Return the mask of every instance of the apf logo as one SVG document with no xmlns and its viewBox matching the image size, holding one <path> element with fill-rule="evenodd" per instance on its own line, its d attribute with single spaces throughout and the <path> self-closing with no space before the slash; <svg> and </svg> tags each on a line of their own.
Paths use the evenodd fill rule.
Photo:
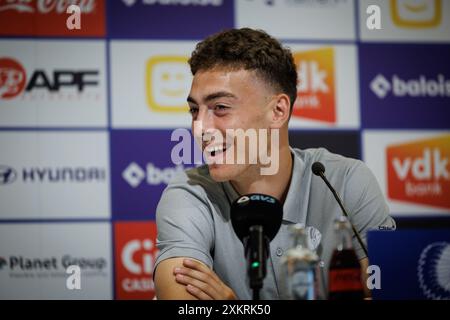
<svg viewBox="0 0 450 320">
<path fill-rule="evenodd" d="M 118 299 L 151 299 L 154 295 L 154 286 L 152 274 L 157 253 L 155 244 L 156 240 L 156 226 L 154 222 L 120 222 L 115 224 L 116 258 L 116 290 Z"/>
<path fill-rule="evenodd" d="M 31 93 L 35 90 L 44 90 L 48 93 L 62 93 L 62 88 L 70 88 L 80 94 L 89 86 L 99 86 L 98 78 L 99 70 L 92 70 L 74 71 L 66 69 L 62 70 L 54 70 L 51 74 L 42 69 L 37 69 L 32 72 L 29 80 L 27 83 L 26 73 L 24 68 L 20 63 L 13 59 L 7 57 L 5 58 L 0 58 L 0 99 L 10 99 L 18 97 L 21 93 Z"/>
<path fill-rule="evenodd" d="M 4 266 L 6 266 L 8 263 L 6 259 L 2 257 L 0 257 L 0 270 L 2 270 Z"/>
<path fill-rule="evenodd" d="M 187 112 L 188 108 L 186 100 L 190 90 L 190 86 L 192 78 L 188 64 L 188 57 L 180 56 L 154 56 L 147 61 L 146 74 L 146 81 L 147 101 L 151 110 L 161 112 Z"/>
<path fill-rule="evenodd" d="M 0 99 L 8 99 L 13 98 L 21 93 L 25 86 L 26 82 L 26 74 L 25 70 L 22 65 L 15 60 L 10 58 L 0 58 Z"/>
<path fill-rule="evenodd" d="M 429 28 L 439 26 L 442 20 L 442 0 L 390 0 L 392 18 L 395 25 L 405 28 Z"/>
<path fill-rule="evenodd" d="M 449 165 L 450 153 L 450 135 L 444 135 L 429 139 L 397 145 L 389 146 L 386 153 L 388 181 L 388 195 L 391 199 L 421 204 L 450 209 L 450 169 Z"/>
<path fill-rule="evenodd" d="M 322 49 L 294 53 L 294 59 L 298 69 L 298 73 L 297 98 L 295 102 L 292 114 L 295 117 L 307 118 L 332 123 L 336 122 L 335 78 L 334 71 L 334 52 L 333 48 L 326 48 Z"/>
</svg>

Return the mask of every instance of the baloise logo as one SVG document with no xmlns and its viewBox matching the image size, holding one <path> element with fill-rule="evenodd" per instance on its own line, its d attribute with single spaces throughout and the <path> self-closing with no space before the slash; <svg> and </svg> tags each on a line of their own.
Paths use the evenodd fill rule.
<svg viewBox="0 0 450 320">
<path fill-rule="evenodd" d="M 370 88 L 372 91 L 378 98 L 383 99 L 387 97 L 390 92 L 395 97 L 450 97 L 450 79 L 446 79 L 444 75 L 442 74 L 437 75 L 436 78 L 428 78 L 424 75 L 421 75 L 416 78 L 410 79 L 403 79 L 399 76 L 395 74 L 389 79 L 379 73 L 370 83 Z"/>
<path fill-rule="evenodd" d="M 122 177 L 131 187 L 136 188 L 140 185 L 143 180 L 146 179 L 148 185 L 158 185 L 162 183 L 168 184 L 175 174 L 185 171 L 183 166 L 179 166 L 172 168 L 159 169 L 152 164 L 153 163 L 148 163 L 145 172 L 136 162 L 131 162 L 122 173 Z"/>
</svg>

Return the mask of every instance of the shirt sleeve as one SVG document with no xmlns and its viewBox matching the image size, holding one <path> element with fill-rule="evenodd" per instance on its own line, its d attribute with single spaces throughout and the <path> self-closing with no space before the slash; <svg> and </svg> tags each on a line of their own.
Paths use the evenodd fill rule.
<svg viewBox="0 0 450 320">
<path fill-rule="evenodd" d="M 159 250 L 155 264 L 155 269 L 160 262 L 168 258 L 181 257 L 187 257 L 199 260 L 212 268 L 213 262 L 211 253 L 213 249 L 214 241 L 214 229 L 213 218 L 206 202 L 206 195 L 202 200 L 202 192 L 201 188 L 196 188 L 185 183 L 170 184 L 163 193 L 156 211 L 157 237 L 156 245 Z"/>
<path fill-rule="evenodd" d="M 376 179 L 370 169 L 361 161 L 357 161 L 355 166 L 352 166 L 348 173 L 346 181 L 345 192 L 343 202 L 349 207 L 347 208 L 352 223 L 360 234 L 363 241 L 367 246 L 367 231 L 374 229 L 377 230 L 382 226 L 392 230 L 396 227 L 395 222 L 389 214 L 389 207 Z M 353 244 L 359 259 L 365 258 L 366 255 L 354 235 L 353 240 Z"/>
</svg>

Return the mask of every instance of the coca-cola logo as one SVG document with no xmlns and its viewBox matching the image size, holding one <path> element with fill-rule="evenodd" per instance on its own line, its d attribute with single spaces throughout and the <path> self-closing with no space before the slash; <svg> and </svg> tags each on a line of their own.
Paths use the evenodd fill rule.
<svg viewBox="0 0 450 320">
<path fill-rule="evenodd" d="M 10 58 L 0 58 L 0 99 L 9 99 L 19 95 L 24 88 L 26 83 L 26 73 L 24 67 L 16 61 Z"/>
<path fill-rule="evenodd" d="M 23 13 L 37 13 L 46 14 L 50 13 L 65 14 L 68 6 L 73 5 L 71 4 L 77 5 L 82 13 L 92 13 L 95 9 L 96 4 L 96 0 L 35 0 L 37 1 L 29 0 L 16 0 L 2 1 L 0 0 L 0 12 L 4 11 L 11 10 Z"/>
</svg>

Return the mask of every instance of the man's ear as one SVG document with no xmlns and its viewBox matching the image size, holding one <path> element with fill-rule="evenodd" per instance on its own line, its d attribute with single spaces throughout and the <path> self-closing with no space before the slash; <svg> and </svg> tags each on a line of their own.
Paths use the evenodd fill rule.
<svg viewBox="0 0 450 320">
<path fill-rule="evenodd" d="M 275 101 L 272 107 L 271 114 L 271 128 L 276 128 L 280 129 L 285 123 L 286 125 L 288 121 L 290 116 L 290 99 L 287 94 L 282 93 L 284 94 L 279 94 L 275 97 Z"/>
</svg>

